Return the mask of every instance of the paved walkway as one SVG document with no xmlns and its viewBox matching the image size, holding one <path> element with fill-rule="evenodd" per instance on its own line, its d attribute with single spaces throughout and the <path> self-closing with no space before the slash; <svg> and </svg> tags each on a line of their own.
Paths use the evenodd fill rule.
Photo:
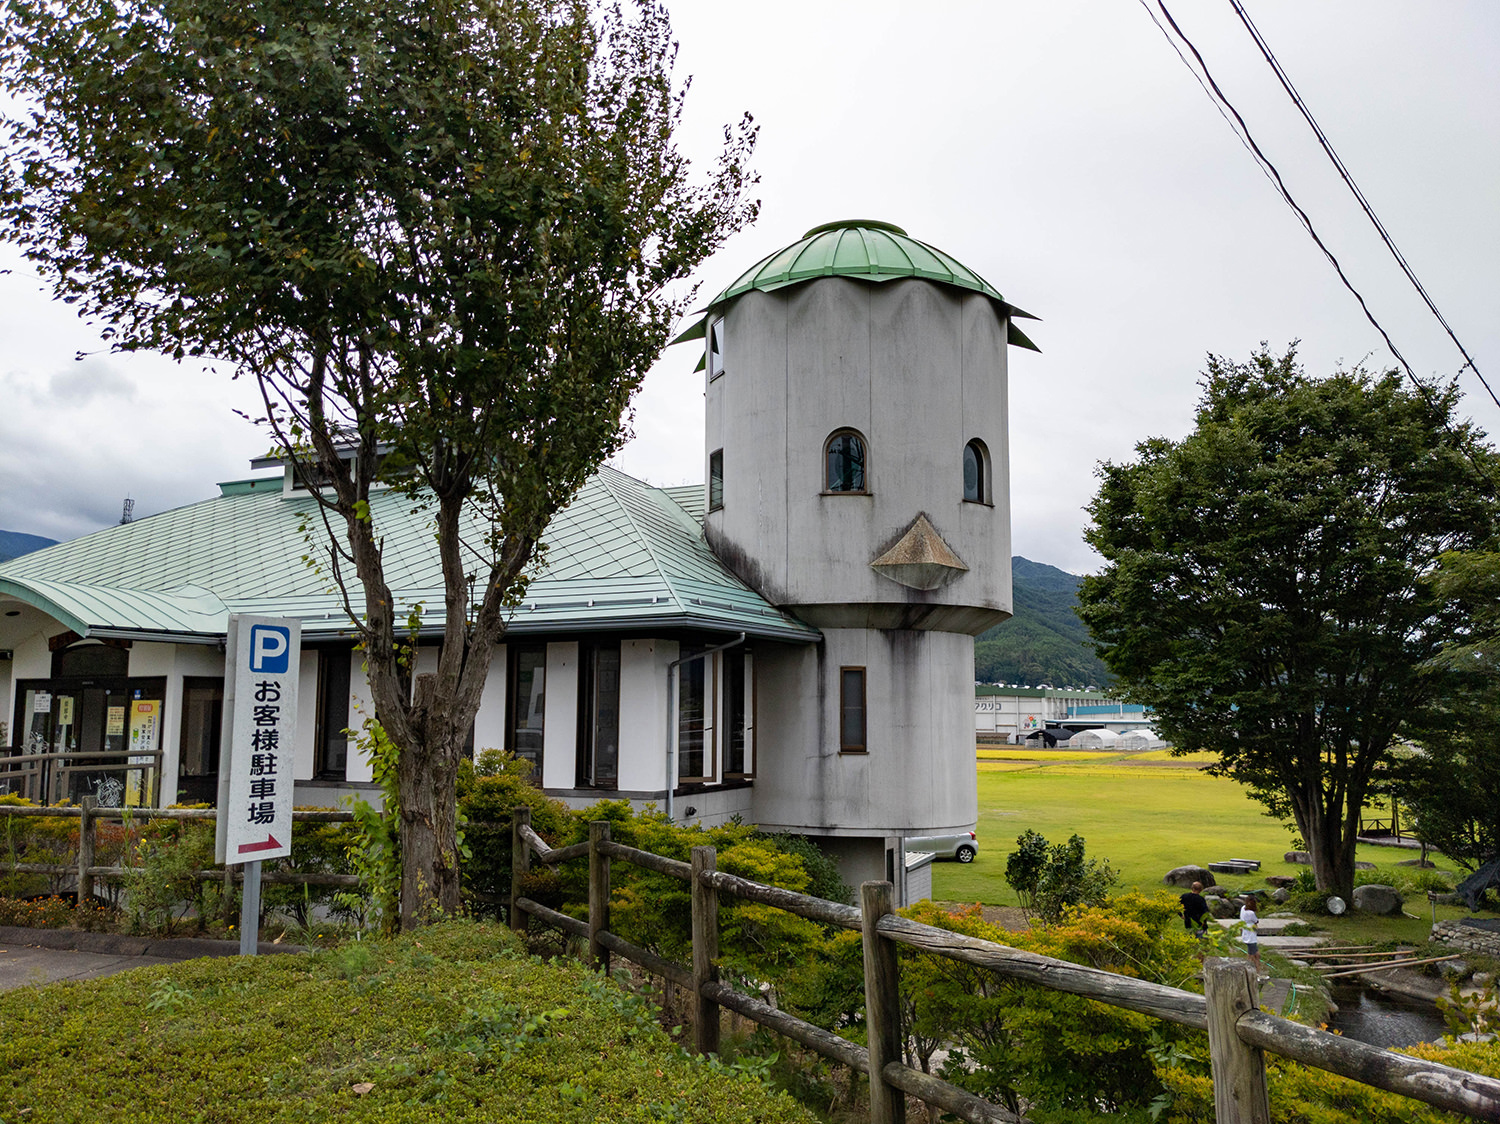
<svg viewBox="0 0 1500 1124">
<path fill-rule="evenodd" d="M 239 942 L 188 938 L 166 940 L 122 935 L 0 926 L 0 991 L 61 981 L 101 978 L 132 969 L 206 956 L 237 955 Z M 302 947 L 261 942 L 257 949 L 261 955 L 305 951 Z"/>
<path fill-rule="evenodd" d="M 11 945 L 0 946 L 0 992 L 27 986 L 36 986 L 66 980 L 81 980 L 105 977 L 130 969 L 177 962 L 174 958 L 134 955 L 112 954 Z"/>
</svg>

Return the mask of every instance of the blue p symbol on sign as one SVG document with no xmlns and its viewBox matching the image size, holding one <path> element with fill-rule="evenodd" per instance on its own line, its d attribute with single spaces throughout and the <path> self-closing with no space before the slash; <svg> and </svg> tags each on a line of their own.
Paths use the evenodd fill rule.
<svg viewBox="0 0 1500 1124">
<path fill-rule="evenodd" d="M 289 666 L 290 632 L 289 628 L 264 625 L 256 625 L 251 627 L 250 640 L 250 671 L 271 674 L 286 674 Z"/>
</svg>

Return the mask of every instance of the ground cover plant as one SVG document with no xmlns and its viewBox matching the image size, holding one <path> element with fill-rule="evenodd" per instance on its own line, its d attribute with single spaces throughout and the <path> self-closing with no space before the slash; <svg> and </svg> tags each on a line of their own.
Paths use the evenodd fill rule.
<svg viewBox="0 0 1500 1124">
<path fill-rule="evenodd" d="M 216 1124 L 319 1120 L 484 1122 L 497 1121 L 812 1121 L 811 1115 L 743 1073 L 687 1056 L 659 1026 L 653 1007 L 573 961 L 544 962 L 526 954 L 506 929 L 467 922 L 448 922 L 388 943 L 356 943 L 316 954 L 198 960 L 82 983 L 23 989 L 0 996 L 0 1121 L 197 1122 Z"/>
</svg>

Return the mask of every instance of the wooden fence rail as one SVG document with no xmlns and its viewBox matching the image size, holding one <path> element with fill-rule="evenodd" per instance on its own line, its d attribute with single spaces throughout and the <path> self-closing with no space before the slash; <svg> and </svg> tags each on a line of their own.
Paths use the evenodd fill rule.
<svg viewBox="0 0 1500 1124">
<path fill-rule="evenodd" d="M 1246 959 L 1206 959 L 1204 996 L 1031 953 L 911 921 L 894 914 L 890 883 L 865 882 L 859 909 L 718 872 L 712 847 L 694 848 L 691 864 L 612 842 L 607 820 L 591 823 L 589 842 L 553 849 L 531 827 L 528 807 L 514 810 L 510 925 L 523 932 L 531 916 L 588 941 L 591 962 L 607 971 L 610 954 L 618 954 L 692 992 L 696 1011 L 695 1046 L 702 1054 L 718 1050 L 719 1007 L 731 1010 L 869 1077 L 873 1124 L 904 1124 L 906 1093 L 974 1124 L 1017 1124 L 1021 1119 L 1000 1106 L 903 1064 L 898 944 L 986 968 L 1008 978 L 1076 995 L 1208 1032 L 1217 1124 L 1270 1124 L 1265 1058 L 1267 1052 L 1476 1119 L 1500 1122 L 1500 1081 L 1354 1041 L 1260 1011 L 1255 977 Z M 863 1048 L 727 985 L 717 977 L 719 893 L 767 904 L 820 923 L 863 932 L 867 1043 Z M 692 894 L 692 966 L 669 961 L 608 931 L 610 863 L 615 858 L 689 882 Z M 521 892 L 534 860 L 550 865 L 586 857 L 589 862 L 589 918 L 585 922 L 535 902 Z"/>
<path fill-rule="evenodd" d="M 150 820 L 215 820 L 218 812 L 214 809 L 97 807 L 94 796 L 85 796 L 79 806 L 0 805 L 0 816 L 24 818 L 41 817 L 81 820 L 77 864 L 0 862 L 0 871 L 52 875 L 77 875 L 76 901 L 81 904 L 93 897 L 95 878 L 120 879 L 129 874 L 132 868 L 119 866 L 102 866 L 94 862 L 97 846 L 96 825 L 101 821 L 142 822 Z M 358 875 L 288 871 L 264 871 L 260 877 L 264 883 L 317 886 L 357 887 L 362 883 Z M 352 822 L 354 817 L 348 810 L 293 810 L 293 822 L 339 823 Z M 241 870 L 221 868 L 195 871 L 192 876 L 202 882 L 227 881 L 244 878 Z"/>
</svg>

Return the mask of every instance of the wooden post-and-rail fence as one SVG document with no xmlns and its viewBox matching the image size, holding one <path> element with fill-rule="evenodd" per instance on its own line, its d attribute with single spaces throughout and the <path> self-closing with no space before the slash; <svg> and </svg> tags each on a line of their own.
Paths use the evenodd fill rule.
<svg viewBox="0 0 1500 1124">
<path fill-rule="evenodd" d="M 0 871 L 64 876 L 76 873 L 76 901 L 81 905 L 93 897 L 96 878 L 123 878 L 131 872 L 129 867 L 96 865 L 97 825 L 100 821 L 144 822 L 152 819 L 215 820 L 216 809 L 152 808 L 104 808 L 98 806 L 93 796 L 84 796 L 79 806 L 0 805 L 0 817 L 72 818 L 81 820 L 76 866 L 48 863 L 0 862 Z M 293 871 L 264 871 L 261 876 L 264 883 L 349 887 L 359 887 L 358 875 Z M 346 810 L 293 810 L 293 822 L 353 822 L 353 815 Z M 238 867 L 194 871 L 197 881 L 229 881 L 242 875 Z"/>
<path fill-rule="evenodd" d="M 592 964 L 605 971 L 614 953 L 690 991 L 695 998 L 695 1049 L 704 1054 L 718 1052 L 719 1008 L 726 1008 L 868 1076 L 873 1124 L 903 1124 L 906 1093 L 975 1124 L 1015 1124 L 1023 1120 L 1000 1106 L 903 1064 L 898 944 L 984 968 L 1011 979 L 1077 995 L 1207 1032 L 1217 1124 L 1270 1124 L 1265 1057 L 1267 1052 L 1479 1120 L 1500 1121 L 1500 1081 L 1361 1043 L 1260 1011 L 1255 976 L 1246 959 L 1206 959 L 1203 995 L 1039 955 L 915 922 L 895 915 L 890 882 L 864 882 L 858 908 L 763 884 L 717 871 L 712 847 L 694 847 L 691 864 L 612 842 L 608 821 L 591 822 L 588 842 L 553 849 L 531 828 L 529 807 L 513 813 L 510 925 L 524 933 L 530 916 L 586 941 Z M 868 1046 L 862 1047 L 728 986 L 718 979 L 718 900 L 721 893 L 783 909 L 812 921 L 862 932 Z M 693 964 L 682 966 L 623 939 L 609 930 L 610 862 L 618 859 L 691 883 Z M 589 863 L 588 919 L 584 922 L 524 897 L 523 884 L 534 860 L 550 865 L 586 857 Z"/>
</svg>

